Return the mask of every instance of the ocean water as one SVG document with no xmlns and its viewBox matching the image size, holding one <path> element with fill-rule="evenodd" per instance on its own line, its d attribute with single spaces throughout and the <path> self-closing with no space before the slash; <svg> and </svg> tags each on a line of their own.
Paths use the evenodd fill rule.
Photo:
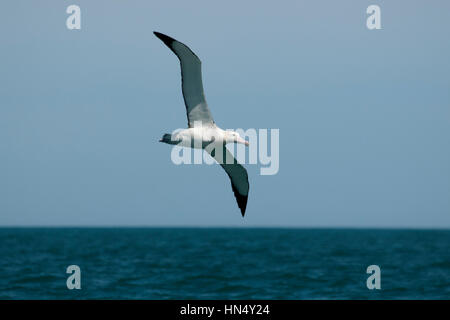
<svg viewBox="0 0 450 320">
<path fill-rule="evenodd" d="M 450 299 L 450 231 L 440 230 L 289 229 L 190 228 L 1 228 L 0 233 L 0 299 Z M 381 270 L 381 290 L 369 290 L 366 285 L 367 276 L 366 270 L 369 265 L 378 265 Z M 68 290 L 66 268 L 70 265 L 78 265 L 81 269 L 81 290 Z"/>
</svg>

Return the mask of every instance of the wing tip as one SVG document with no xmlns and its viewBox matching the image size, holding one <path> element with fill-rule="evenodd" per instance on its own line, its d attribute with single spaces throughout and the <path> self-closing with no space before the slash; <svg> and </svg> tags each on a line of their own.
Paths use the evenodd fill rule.
<svg viewBox="0 0 450 320">
<path fill-rule="evenodd" d="M 246 196 L 242 196 L 241 199 L 238 200 L 238 204 L 241 212 L 242 217 L 244 218 L 246 209 L 247 201 L 248 197 Z"/>
<path fill-rule="evenodd" d="M 176 42 L 177 43 L 186 48 L 198 61 L 201 65 L 201 61 L 198 57 L 189 47 L 182 43 L 171 37 L 156 31 L 153 31 L 154 35 L 160 39 L 166 46 L 170 48 L 170 50 L 176 54 L 180 60 L 181 61 L 180 53 L 179 50 L 175 49 L 173 44 Z"/>
<path fill-rule="evenodd" d="M 238 206 L 240 209 L 242 217 L 246 216 L 245 215 L 246 207 L 247 206 L 248 194 L 247 195 L 243 195 L 238 192 L 237 188 L 232 184 L 232 188 L 237 202 Z"/>
<path fill-rule="evenodd" d="M 162 41 L 168 46 L 170 47 L 173 42 L 176 40 L 166 35 L 156 31 L 153 31 L 154 35 L 160 39 Z"/>
</svg>

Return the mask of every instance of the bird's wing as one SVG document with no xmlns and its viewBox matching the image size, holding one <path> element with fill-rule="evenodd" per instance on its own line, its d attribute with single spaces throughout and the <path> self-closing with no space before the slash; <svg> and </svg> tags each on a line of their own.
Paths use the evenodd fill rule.
<svg viewBox="0 0 450 320">
<path fill-rule="evenodd" d="M 155 31 L 154 34 L 168 46 L 175 54 L 179 58 L 181 67 L 182 86 L 182 90 L 187 112 L 188 125 L 191 129 L 197 123 L 203 125 L 201 126 L 215 124 L 205 98 L 202 81 L 201 62 L 199 58 L 184 44 L 168 36 Z"/>
<path fill-rule="evenodd" d="M 228 175 L 231 181 L 232 188 L 242 215 L 244 217 L 247 204 L 249 190 L 249 186 L 248 175 L 246 169 L 240 164 L 237 161 L 225 146 L 221 145 L 215 148 L 213 147 L 206 147 L 205 150 L 209 152 L 212 157 L 219 163 Z"/>
</svg>

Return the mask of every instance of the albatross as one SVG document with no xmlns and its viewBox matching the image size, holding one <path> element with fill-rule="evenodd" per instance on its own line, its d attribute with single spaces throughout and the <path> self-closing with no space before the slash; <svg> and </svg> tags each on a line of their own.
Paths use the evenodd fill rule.
<svg viewBox="0 0 450 320">
<path fill-rule="evenodd" d="M 248 175 L 245 168 L 240 164 L 236 160 L 226 147 L 226 144 L 233 143 L 249 145 L 237 132 L 229 130 L 223 130 L 217 126 L 208 107 L 205 97 L 202 83 L 201 62 L 199 58 L 184 44 L 168 36 L 158 32 L 154 32 L 155 36 L 159 38 L 179 59 L 181 68 L 182 92 L 184 99 L 186 109 L 188 124 L 188 128 L 173 134 L 164 134 L 160 142 L 187 147 L 203 149 L 211 155 L 221 166 L 225 171 L 230 179 L 232 188 L 243 218 L 246 210 L 249 189 Z"/>
</svg>

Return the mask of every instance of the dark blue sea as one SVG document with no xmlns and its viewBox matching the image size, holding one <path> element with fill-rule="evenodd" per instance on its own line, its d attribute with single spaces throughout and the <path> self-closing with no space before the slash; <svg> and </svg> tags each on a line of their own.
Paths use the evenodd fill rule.
<svg viewBox="0 0 450 320">
<path fill-rule="evenodd" d="M 0 299 L 450 299 L 450 230 L 374 230 L 350 229 L 180 228 L 1 228 L 0 233 Z M 81 270 L 81 290 L 68 290 L 66 268 L 70 265 L 78 265 Z M 379 265 L 381 289 L 369 290 L 365 283 L 369 275 L 365 271 L 369 265 Z"/>
</svg>

